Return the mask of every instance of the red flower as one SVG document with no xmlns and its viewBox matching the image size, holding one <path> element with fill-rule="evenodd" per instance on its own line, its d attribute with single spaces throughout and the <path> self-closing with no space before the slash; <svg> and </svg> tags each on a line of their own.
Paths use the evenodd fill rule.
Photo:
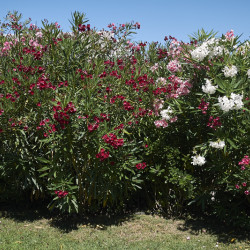
<svg viewBox="0 0 250 250">
<path fill-rule="evenodd" d="M 96 153 L 96 158 L 98 158 L 102 161 L 108 158 L 109 156 L 109 151 L 105 151 L 105 149 L 101 148 L 100 152 L 97 154 Z"/>
<path fill-rule="evenodd" d="M 118 139 L 115 134 L 110 133 L 109 135 L 104 135 L 102 138 L 106 143 L 110 145 L 114 148 L 117 149 L 119 147 L 123 146 L 124 142 L 124 140 L 122 139 Z"/>
<path fill-rule="evenodd" d="M 99 123 L 94 123 L 96 124 L 91 125 L 93 124 L 88 124 L 88 128 L 89 132 L 91 132 L 98 129 L 99 125 Z"/>
<path fill-rule="evenodd" d="M 68 192 L 67 191 L 57 190 L 59 191 L 55 191 L 55 195 L 56 193 L 58 197 L 61 198 L 62 198 L 68 195 Z"/>
<path fill-rule="evenodd" d="M 134 109 L 133 105 L 132 107 L 131 104 L 128 102 L 124 101 L 123 104 L 125 110 L 130 111 Z"/>
<path fill-rule="evenodd" d="M 207 108 L 208 110 L 209 102 L 205 102 L 204 99 L 201 99 L 201 102 L 198 108 L 198 109 L 202 110 L 202 113 L 205 114 L 206 114 Z"/>
<path fill-rule="evenodd" d="M 222 125 L 220 121 L 219 122 L 220 118 L 219 117 L 213 118 L 213 116 L 210 116 L 209 121 L 210 122 L 206 125 L 216 130 L 216 128 L 221 126 Z"/>
<path fill-rule="evenodd" d="M 144 162 L 142 163 L 136 164 L 136 168 L 139 169 L 144 169 L 146 167 L 146 163 Z"/>
</svg>

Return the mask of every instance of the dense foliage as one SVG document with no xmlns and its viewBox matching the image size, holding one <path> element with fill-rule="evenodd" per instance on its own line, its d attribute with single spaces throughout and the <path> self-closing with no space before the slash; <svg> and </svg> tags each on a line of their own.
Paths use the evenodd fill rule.
<svg viewBox="0 0 250 250">
<path fill-rule="evenodd" d="M 10 12 L 1 27 L 3 32 L 0 36 L 0 178 L 0 199 L 29 199 L 50 200 L 49 208 L 56 207 L 65 212 L 101 211 L 107 209 L 117 209 L 142 203 L 148 207 L 160 209 L 169 214 L 179 214 L 186 210 L 202 209 L 204 213 L 214 214 L 227 222 L 240 226 L 249 226 L 250 188 L 249 147 L 249 119 L 250 45 L 248 41 L 241 43 L 232 30 L 218 39 L 214 32 L 207 33 L 202 30 L 190 37 L 190 43 L 184 43 L 171 36 L 165 38 L 165 44 L 153 43 L 137 43 L 129 41 L 129 36 L 140 27 L 140 23 L 130 23 L 118 25 L 110 24 L 108 30 L 97 31 L 91 28 L 83 14 L 76 12 L 72 15 L 72 33 L 64 33 L 57 23 L 50 23 L 45 20 L 41 28 L 27 22 L 21 22 L 21 15 Z"/>
</svg>

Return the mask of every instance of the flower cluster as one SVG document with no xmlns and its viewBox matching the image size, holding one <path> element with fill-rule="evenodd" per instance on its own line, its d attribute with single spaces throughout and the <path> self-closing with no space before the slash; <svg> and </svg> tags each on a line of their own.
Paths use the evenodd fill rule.
<svg viewBox="0 0 250 250">
<path fill-rule="evenodd" d="M 210 59 L 223 55 L 223 53 L 227 54 L 229 53 L 227 49 L 224 48 L 224 46 L 218 44 L 221 40 L 216 38 L 212 38 L 210 39 L 205 41 L 199 46 L 194 49 L 191 53 L 192 58 L 200 62 L 204 60 L 204 58 L 208 57 Z"/>
<path fill-rule="evenodd" d="M 174 75 L 171 75 L 168 79 L 170 82 L 167 87 L 167 92 L 170 94 L 166 97 L 172 98 L 176 98 L 175 99 L 181 96 L 184 96 L 189 94 L 190 92 L 191 87 L 192 89 L 192 84 L 187 80 L 182 80 L 178 77 Z"/>
<path fill-rule="evenodd" d="M 123 146 L 124 142 L 124 139 L 118 139 L 115 134 L 111 133 L 108 135 L 104 135 L 102 138 L 106 143 L 110 145 L 115 149 L 117 149 L 119 147 Z"/>
<path fill-rule="evenodd" d="M 237 75 L 238 70 L 236 66 L 234 65 L 230 66 L 232 67 L 225 66 L 223 70 L 222 70 L 225 76 L 225 77 L 229 78 L 227 77 L 231 77 L 231 78 L 235 76 L 236 75 Z"/>
<path fill-rule="evenodd" d="M 204 61 L 203 60 L 207 55 L 208 57 L 209 51 L 207 44 L 203 43 L 203 44 L 192 51 L 191 54 L 192 58 L 200 62 L 200 61 Z"/>
<path fill-rule="evenodd" d="M 169 115 L 173 113 L 173 111 L 169 105 L 168 108 L 160 111 L 160 115 L 161 114 L 163 120 L 170 120 L 171 119 L 171 115 Z"/>
<path fill-rule="evenodd" d="M 205 114 L 208 112 L 206 112 L 208 108 L 209 104 L 209 102 L 205 102 L 204 99 L 201 99 L 201 103 L 199 104 L 198 109 L 200 109 L 204 115 Z"/>
<path fill-rule="evenodd" d="M 136 164 L 136 168 L 139 169 L 144 169 L 146 167 L 146 163 L 144 162 L 142 163 Z"/>
<path fill-rule="evenodd" d="M 159 77 L 156 81 L 157 86 L 167 85 L 166 84 L 166 79 L 163 77 Z M 249 73 L 250 75 L 250 71 L 249 69 Z"/>
<path fill-rule="evenodd" d="M 105 151 L 105 149 L 101 148 L 100 152 L 97 154 L 96 153 L 96 158 L 100 159 L 100 161 L 102 161 L 108 158 L 109 156 L 109 151 Z"/>
<path fill-rule="evenodd" d="M 225 35 L 226 39 L 230 41 L 233 39 L 234 39 L 234 30 L 230 30 L 232 31 L 228 31 Z"/>
<path fill-rule="evenodd" d="M 225 142 L 220 140 L 218 141 L 212 142 L 214 141 L 209 142 L 209 146 L 210 146 L 217 149 L 223 149 L 225 145 Z"/>
<path fill-rule="evenodd" d="M 245 170 L 246 166 L 250 164 L 250 159 L 248 155 L 244 156 L 244 158 L 238 163 L 241 167 L 241 170 Z"/>
<path fill-rule="evenodd" d="M 166 120 L 158 120 L 154 121 L 154 123 L 157 128 L 161 127 L 166 128 L 168 126 L 168 122 L 167 124 Z"/>
<path fill-rule="evenodd" d="M 154 65 L 149 69 L 153 72 L 156 72 L 154 71 L 158 70 L 159 66 L 158 63 L 154 63 L 156 64 Z"/>
<path fill-rule="evenodd" d="M 219 105 L 221 109 L 225 112 L 227 112 L 234 109 L 237 110 L 241 109 L 243 106 L 243 101 L 242 103 L 243 95 L 231 93 L 230 98 L 231 98 L 230 100 L 227 96 L 221 97 L 218 98 Z"/>
<path fill-rule="evenodd" d="M 76 109 L 73 103 L 71 102 L 68 103 L 64 109 L 61 106 L 61 102 L 59 102 L 56 104 L 58 105 L 53 107 L 53 111 L 55 112 L 53 116 L 55 120 L 59 123 L 62 129 L 66 128 L 65 127 L 65 125 L 69 124 L 70 120 L 70 114 L 72 114 L 76 112 Z"/>
<path fill-rule="evenodd" d="M 200 166 L 204 165 L 206 161 L 205 159 L 206 158 L 200 155 L 197 155 L 190 157 L 194 160 L 190 163 L 194 165 L 199 165 Z"/>
<path fill-rule="evenodd" d="M 129 102 L 125 101 L 124 100 L 123 105 L 124 109 L 128 111 L 130 111 L 134 109 L 134 108 Z"/>
<path fill-rule="evenodd" d="M 55 191 L 55 193 L 59 198 L 63 198 L 68 195 L 68 192 L 67 191 L 57 190 L 59 191 Z"/>
<path fill-rule="evenodd" d="M 212 85 L 210 80 L 209 79 L 205 79 L 206 81 L 205 85 L 202 85 L 202 91 L 205 93 L 209 94 L 213 94 L 215 93 L 217 88 L 218 88 L 218 86 L 214 86 Z"/>
<path fill-rule="evenodd" d="M 249 68 L 247 72 L 248 78 L 250 78 L 250 70 Z"/>
<path fill-rule="evenodd" d="M 212 116 L 209 117 L 209 121 L 207 125 L 207 126 L 214 129 L 215 130 L 222 125 L 220 121 L 220 118 L 218 117 L 215 118 Z"/>
<path fill-rule="evenodd" d="M 160 120 L 156 120 L 154 123 L 157 128 L 161 127 L 166 128 L 168 125 L 167 121 L 170 121 L 171 123 L 176 121 L 177 120 L 177 116 L 173 117 L 170 115 L 174 112 L 173 111 L 170 106 L 168 108 L 160 111 L 160 114 L 162 119 Z M 159 108 L 162 108 L 162 106 L 161 102 L 157 102 L 159 103 L 157 111 L 157 115 L 158 113 Z"/>
<path fill-rule="evenodd" d="M 173 60 L 169 62 L 167 66 L 167 69 L 171 72 L 173 73 L 181 71 L 181 67 L 180 63 L 176 60 Z"/>
</svg>

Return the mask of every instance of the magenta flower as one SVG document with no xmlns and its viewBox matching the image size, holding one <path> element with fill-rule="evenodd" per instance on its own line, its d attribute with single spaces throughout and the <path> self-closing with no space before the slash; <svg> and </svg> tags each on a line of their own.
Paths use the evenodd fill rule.
<svg viewBox="0 0 250 250">
<path fill-rule="evenodd" d="M 142 163 L 136 164 L 136 168 L 139 169 L 144 169 L 146 167 L 146 163 L 144 162 Z"/>
</svg>

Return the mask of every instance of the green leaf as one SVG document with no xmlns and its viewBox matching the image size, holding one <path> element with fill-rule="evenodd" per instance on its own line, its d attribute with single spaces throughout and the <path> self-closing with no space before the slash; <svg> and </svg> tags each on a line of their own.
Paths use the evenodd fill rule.
<svg viewBox="0 0 250 250">
<path fill-rule="evenodd" d="M 37 157 L 36 159 L 41 162 L 44 163 L 50 163 L 50 161 L 42 157 Z"/>
<path fill-rule="evenodd" d="M 238 148 L 235 144 L 231 139 L 227 138 L 227 140 L 232 147 L 236 149 L 238 149 Z"/>
<path fill-rule="evenodd" d="M 37 171 L 40 172 L 46 171 L 50 169 L 50 168 L 46 166 L 42 168 Z"/>
</svg>

